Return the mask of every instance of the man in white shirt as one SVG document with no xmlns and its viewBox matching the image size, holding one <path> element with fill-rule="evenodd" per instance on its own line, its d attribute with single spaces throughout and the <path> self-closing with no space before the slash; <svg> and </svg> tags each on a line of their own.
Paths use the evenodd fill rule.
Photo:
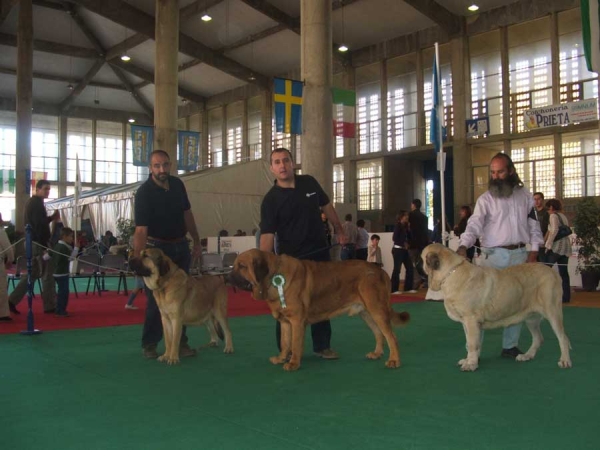
<svg viewBox="0 0 600 450">
<path fill-rule="evenodd" d="M 482 256 L 480 260 L 482 265 L 501 269 L 526 262 L 533 263 L 537 261 L 538 248 L 544 243 L 540 227 L 533 210 L 534 204 L 533 196 L 521 181 L 509 156 L 503 153 L 497 153 L 490 162 L 490 177 L 488 190 L 477 199 L 473 215 L 469 218 L 465 232 L 460 237 L 460 245 L 456 253 L 466 257 L 466 250 L 475 244 L 476 239 L 480 238 L 482 249 Z M 522 353 L 517 346 L 522 324 L 517 324 L 504 328 L 502 356 L 514 358 Z M 530 244 L 530 251 L 525 247 Z"/>
<path fill-rule="evenodd" d="M 350 260 L 356 258 L 356 245 L 358 230 L 356 226 L 352 221 L 352 214 L 346 214 L 345 221 L 342 225 L 343 231 L 348 240 L 342 247 L 340 258 L 342 260 Z"/>
</svg>

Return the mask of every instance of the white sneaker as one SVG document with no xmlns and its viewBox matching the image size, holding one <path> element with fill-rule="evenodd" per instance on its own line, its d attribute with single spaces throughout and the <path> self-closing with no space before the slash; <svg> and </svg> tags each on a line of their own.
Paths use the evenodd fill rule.
<svg viewBox="0 0 600 450">
<path fill-rule="evenodd" d="M 134 310 L 138 310 L 139 308 L 137 306 L 126 304 L 125 307 L 125 309 Z"/>
<path fill-rule="evenodd" d="M 414 294 L 418 292 L 418 291 L 413 289 L 408 291 L 405 293 Z"/>
<path fill-rule="evenodd" d="M 392 293 L 392 295 L 396 295 L 403 294 L 403 292 L 401 291 L 396 291 Z"/>
</svg>

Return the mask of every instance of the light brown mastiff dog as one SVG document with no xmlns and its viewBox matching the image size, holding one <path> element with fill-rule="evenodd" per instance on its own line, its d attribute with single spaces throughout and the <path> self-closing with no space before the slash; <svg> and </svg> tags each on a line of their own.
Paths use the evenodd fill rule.
<svg viewBox="0 0 600 450">
<path fill-rule="evenodd" d="M 458 363 L 463 371 L 473 371 L 477 369 L 481 347 L 481 330 L 503 327 L 525 321 L 532 335 L 532 344 L 526 353 L 517 356 L 516 361 L 527 361 L 533 359 L 544 340 L 539 327 L 542 317 L 548 320 L 559 342 L 561 353 L 558 365 L 562 368 L 568 368 L 572 365 L 569 353 L 570 345 L 563 326 L 562 297 L 562 284 L 559 275 L 552 269 L 542 264 L 528 263 L 510 267 L 501 270 L 473 265 L 451 250 L 440 244 L 432 244 L 425 248 L 422 254 L 425 270 L 429 278 L 429 287 L 435 291 L 443 291 L 444 305 L 448 315 L 451 319 L 462 323 L 466 336 L 468 353 L 466 359 L 461 359 Z"/>
<path fill-rule="evenodd" d="M 251 289 L 255 300 L 266 300 L 274 317 L 281 322 L 281 353 L 270 358 L 272 364 L 282 364 L 286 371 L 298 370 L 301 362 L 306 325 L 319 322 L 346 313 L 350 315 L 360 314 L 375 335 L 376 345 L 374 351 L 365 355 L 370 359 L 380 359 L 383 353 L 383 337 L 387 342 L 390 352 L 386 367 L 395 368 L 401 366 L 397 340 L 391 326 L 405 324 L 410 319 L 407 312 L 398 313 L 393 310 L 390 303 L 390 280 L 387 274 L 375 264 L 357 260 L 337 262 L 317 262 L 297 259 L 286 255 L 279 256 L 254 249 L 239 254 L 229 280 L 238 287 Z"/>
<path fill-rule="evenodd" d="M 219 276 L 204 276 L 200 278 L 193 278 L 180 268 L 167 256 L 160 249 L 150 248 L 142 251 L 139 258 L 131 258 L 129 267 L 138 275 L 143 276 L 146 286 L 152 290 L 161 314 L 165 344 L 165 353 L 157 359 L 172 365 L 179 363 L 179 347 L 183 325 L 195 325 L 206 324 L 211 336 L 211 341 L 209 345 L 216 345 L 217 332 L 215 322 L 223 329 L 225 346 L 224 353 L 234 353 L 231 333 L 227 319 L 227 291 L 223 278 Z"/>
</svg>

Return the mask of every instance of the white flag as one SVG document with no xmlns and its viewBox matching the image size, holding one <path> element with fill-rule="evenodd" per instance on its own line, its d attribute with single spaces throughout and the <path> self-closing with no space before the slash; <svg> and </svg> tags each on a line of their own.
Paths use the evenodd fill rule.
<svg viewBox="0 0 600 450">
<path fill-rule="evenodd" d="M 581 7 L 582 29 L 584 52 L 588 70 L 592 72 L 600 73 L 600 23 L 599 0 L 580 0 Z"/>
</svg>

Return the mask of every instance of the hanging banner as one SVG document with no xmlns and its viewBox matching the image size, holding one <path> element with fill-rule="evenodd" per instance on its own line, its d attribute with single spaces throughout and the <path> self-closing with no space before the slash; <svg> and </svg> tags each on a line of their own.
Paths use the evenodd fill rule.
<svg viewBox="0 0 600 450">
<path fill-rule="evenodd" d="M 36 185 L 38 181 L 43 180 L 47 180 L 48 178 L 48 174 L 47 172 L 37 171 L 32 171 L 30 172 L 31 173 L 27 172 L 29 175 L 29 182 L 31 190 L 31 191 L 35 193 L 36 189 Z"/>
<path fill-rule="evenodd" d="M 15 194 L 15 170 L 8 169 L 6 170 L 0 170 L 0 193 L 10 193 Z"/>
<path fill-rule="evenodd" d="M 132 150 L 133 152 L 133 166 L 149 167 L 149 163 L 150 155 L 153 149 L 153 127 L 136 125 L 131 125 Z"/>
<path fill-rule="evenodd" d="M 186 131 L 178 130 L 178 156 L 177 169 L 180 170 L 193 171 L 197 170 L 199 157 L 200 145 L 200 132 Z"/>
<path fill-rule="evenodd" d="M 529 110 L 524 112 L 524 123 L 526 128 L 530 130 L 533 129 L 567 125 L 574 123 L 593 121 L 597 120 L 597 110 L 598 106 L 596 98 L 574 102 L 548 106 Z"/>
</svg>

